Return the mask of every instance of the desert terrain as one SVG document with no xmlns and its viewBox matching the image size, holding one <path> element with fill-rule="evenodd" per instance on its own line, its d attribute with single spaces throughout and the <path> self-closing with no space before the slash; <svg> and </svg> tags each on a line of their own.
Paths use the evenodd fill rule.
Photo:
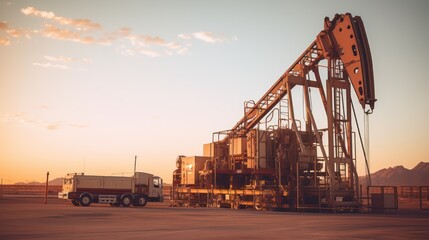
<svg viewBox="0 0 429 240">
<path fill-rule="evenodd" d="M 235 210 L 224 208 L 187 208 L 169 207 L 169 202 L 159 203 L 150 203 L 145 207 L 139 208 L 133 207 L 125 208 L 121 207 L 115 208 L 108 205 L 94 204 L 89 207 L 74 207 L 68 201 L 57 199 L 52 195 L 48 200 L 48 204 L 43 204 L 43 198 L 35 196 L 21 196 L 7 195 L 0 199 L 0 239 L 132 239 L 142 238 L 165 239 L 316 239 L 427 239 L 429 235 L 429 211 L 418 210 L 400 209 L 396 212 L 384 214 L 354 213 L 309 213 L 256 211 L 251 209 Z"/>
</svg>

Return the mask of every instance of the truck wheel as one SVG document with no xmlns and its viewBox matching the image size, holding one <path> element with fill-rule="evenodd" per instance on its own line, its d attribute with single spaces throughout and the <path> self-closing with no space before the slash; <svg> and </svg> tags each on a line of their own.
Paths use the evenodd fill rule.
<svg viewBox="0 0 429 240">
<path fill-rule="evenodd" d="M 122 206 L 127 207 L 128 207 L 132 204 L 133 200 L 131 196 L 130 195 L 127 195 L 123 196 L 121 200 Z"/>
<path fill-rule="evenodd" d="M 263 209 L 263 204 L 264 206 L 262 199 L 262 197 L 261 196 L 257 196 L 256 195 L 255 200 L 254 206 L 255 210 L 259 211 Z"/>
<path fill-rule="evenodd" d="M 265 189 L 263 192 L 263 198 L 267 209 L 269 210 L 273 210 L 277 207 L 276 200 L 276 196 L 274 190 L 270 189 Z"/>
<path fill-rule="evenodd" d="M 240 199 L 240 198 L 241 197 L 237 196 L 232 200 L 231 204 L 231 208 L 236 210 L 240 208 L 240 203 L 239 205 Z"/>
<path fill-rule="evenodd" d="M 79 200 L 80 206 L 86 206 L 84 207 L 90 206 L 90 205 L 92 202 L 93 201 L 91 196 L 88 194 L 85 194 L 81 195 L 81 196 Z"/>
<path fill-rule="evenodd" d="M 222 205 L 223 199 L 222 194 L 221 196 L 220 194 L 216 196 L 215 203 L 215 207 L 220 208 Z"/>
<path fill-rule="evenodd" d="M 72 201 L 71 199 L 71 203 L 75 206 L 80 206 L 80 204 L 78 200 L 77 199 L 73 199 Z"/>
<path fill-rule="evenodd" d="M 141 196 L 137 198 L 136 201 L 136 205 L 134 206 L 140 206 L 142 207 L 146 205 L 147 203 L 147 198 L 145 196 Z"/>
</svg>

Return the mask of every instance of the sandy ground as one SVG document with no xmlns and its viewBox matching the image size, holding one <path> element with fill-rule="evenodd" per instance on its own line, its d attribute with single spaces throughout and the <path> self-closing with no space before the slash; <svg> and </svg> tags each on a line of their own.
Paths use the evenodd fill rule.
<svg viewBox="0 0 429 240">
<path fill-rule="evenodd" d="M 309 239 L 429 239 L 429 211 L 412 211 L 387 214 L 347 213 L 306 213 L 284 212 L 258 212 L 250 209 L 240 210 L 205 208 L 170 208 L 167 203 L 150 203 L 145 207 L 114 208 L 107 205 L 94 204 L 89 207 L 74 207 L 67 201 L 49 197 L 48 204 L 43 204 L 43 199 L 35 197 L 6 197 L 0 198 L 0 239 L 124 239 L 150 238 L 159 239 Z"/>
</svg>

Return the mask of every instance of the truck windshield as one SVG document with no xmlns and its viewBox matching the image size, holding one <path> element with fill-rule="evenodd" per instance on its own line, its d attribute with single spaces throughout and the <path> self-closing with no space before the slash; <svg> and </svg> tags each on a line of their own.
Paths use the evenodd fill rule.
<svg viewBox="0 0 429 240">
<path fill-rule="evenodd" d="M 64 178 L 63 185 L 72 184 L 72 180 L 74 179 L 70 179 Z"/>
<path fill-rule="evenodd" d="M 162 183 L 162 180 L 158 178 L 154 178 L 153 180 L 153 184 L 155 188 L 159 188 Z"/>
</svg>

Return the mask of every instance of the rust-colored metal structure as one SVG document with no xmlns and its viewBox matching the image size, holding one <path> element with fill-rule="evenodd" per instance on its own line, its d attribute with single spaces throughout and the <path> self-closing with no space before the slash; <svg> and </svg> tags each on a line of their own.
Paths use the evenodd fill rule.
<svg viewBox="0 0 429 240">
<path fill-rule="evenodd" d="M 189 205 L 193 204 L 213 206 L 229 205 L 234 208 L 252 206 L 256 209 L 287 208 L 292 209 L 315 208 L 343 208 L 358 209 L 360 205 L 358 176 L 356 171 L 354 134 L 352 130 L 352 89 L 365 112 L 373 112 L 375 101 L 374 83 L 371 54 L 364 26 L 360 17 L 348 14 L 338 14 L 331 20 L 325 18 L 324 29 L 301 55 L 257 102 L 249 101 L 244 103 L 244 116 L 230 130 L 213 133 L 212 143 L 204 145 L 204 157 L 191 157 L 179 156 L 176 162 L 178 168 L 173 174 L 173 205 Z M 305 118 L 302 124 L 295 116 L 293 97 L 297 91 L 302 95 Z M 313 109 L 314 95 L 319 95 L 319 101 L 325 112 L 324 117 L 316 119 Z M 327 74 L 326 81 L 322 81 L 322 73 Z"/>
</svg>

